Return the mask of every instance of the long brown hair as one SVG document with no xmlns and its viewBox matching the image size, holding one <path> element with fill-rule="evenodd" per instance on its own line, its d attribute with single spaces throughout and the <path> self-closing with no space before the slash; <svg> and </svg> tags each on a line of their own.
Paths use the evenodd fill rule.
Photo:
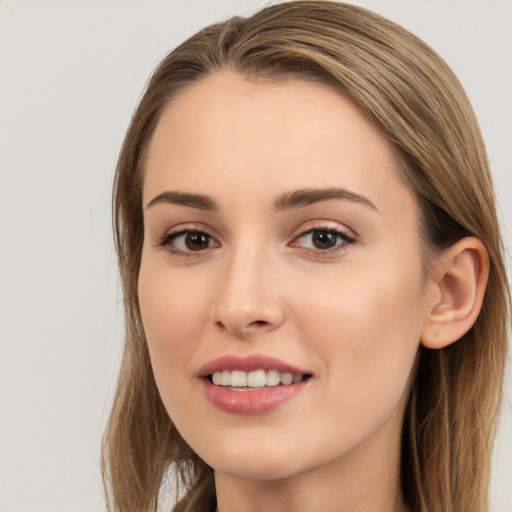
<svg viewBox="0 0 512 512">
<path fill-rule="evenodd" d="M 206 511 L 215 508 L 215 494 L 212 470 L 184 443 L 163 407 L 153 376 L 138 305 L 137 286 L 143 238 L 142 189 L 145 154 L 162 111 L 178 94 L 207 74 L 228 70 L 250 79 L 280 79 L 295 78 L 326 83 L 353 100 L 387 137 L 400 155 L 402 179 L 415 191 L 419 204 L 427 269 L 430 254 L 447 247 L 467 235 L 481 239 L 489 254 L 490 276 L 481 313 L 471 330 L 459 342 L 439 350 L 420 349 L 417 369 L 405 415 L 402 437 L 402 491 L 409 506 L 416 512 L 487 511 L 491 456 L 496 423 L 500 407 L 510 314 L 510 300 L 489 166 L 477 121 L 461 85 L 444 61 L 427 45 L 401 27 L 369 11 L 352 5 L 322 1 L 297 1 L 270 6 L 247 18 L 236 17 L 203 29 L 171 52 L 156 69 L 134 114 L 121 151 L 114 184 L 113 201 L 114 231 L 124 295 L 126 330 L 125 349 L 114 403 L 104 439 L 102 467 L 110 511 L 122 512 L 156 512 L 164 482 L 175 481 L 182 496 L 174 511 Z"/>
</svg>

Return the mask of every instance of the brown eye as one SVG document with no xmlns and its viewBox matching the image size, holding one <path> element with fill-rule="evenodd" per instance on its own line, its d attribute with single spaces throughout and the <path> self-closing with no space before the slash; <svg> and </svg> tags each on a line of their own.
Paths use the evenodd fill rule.
<svg viewBox="0 0 512 512">
<path fill-rule="evenodd" d="M 335 246 L 337 242 L 338 235 L 334 232 L 330 231 L 314 231 L 312 234 L 312 243 L 315 248 L 320 249 L 328 249 Z"/>
<path fill-rule="evenodd" d="M 189 232 L 184 235 L 184 243 L 187 249 L 193 251 L 197 251 L 205 249 L 210 246 L 210 236 L 205 233 L 201 232 Z"/>
<path fill-rule="evenodd" d="M 347 245 L 355 242 L 355 239 L 346 233 L 335 229 L 313 229 L 304 233 L 297 238 L 293 245 L 310 250 L 323 251 L 327 251 L 331 249 L 340 249 Z"/>
<path fill-rule="evenodd" d="M 209 235 L 203 231 L 193 230 L 183 230 L 178 232 L 168 234 L 161 239 L 158 245 L 169 249 L 172 253 L 179 254 L 179 253 L 184 254 L 194 252 L 199 252 L 214 247 L 218 247 L 218 243 Z"/>
</svg>

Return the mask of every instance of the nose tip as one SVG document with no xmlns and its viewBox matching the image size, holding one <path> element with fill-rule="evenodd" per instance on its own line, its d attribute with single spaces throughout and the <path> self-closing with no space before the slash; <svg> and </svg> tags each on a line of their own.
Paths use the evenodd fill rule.
<svg viewBox="0 0 512 512">
<path fill-rule="evenodd" d="M 253 307 L 249 308 L 245 308 L 240 306 L 236 306 L 231 308 L 217 309 L 217 314 L 214 320 L 215 325 L 219 328 L 227 331 L 238 338 L 243 338 L 255 334 L 273 330 L 281 323 L 281 319 L 268 308 L 261 307 L 257 309 Z"/>
<path fill-rule="evenodd" d="M 276 329 L 284 321 L 284 310 L 281 298 L 276 286 L 275 279 L 272 279 L 272 270 L 270 265 L 264 263 L 262 258 L 245 258 L 232 263 L 220 277 L 221 281 L 217 296 L 212 308 L 212 320 L 216 327 L 226 331 L 238 338 L 242 338 Z"/>
</svg>

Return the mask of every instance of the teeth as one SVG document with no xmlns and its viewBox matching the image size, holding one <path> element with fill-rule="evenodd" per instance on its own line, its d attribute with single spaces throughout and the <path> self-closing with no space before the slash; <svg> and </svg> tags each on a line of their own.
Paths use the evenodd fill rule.
<svg viewBox="0 0 512 512">
<path fill-rule="evenodd" d="M 247 386 L 253 388 L 264 387 L 266 383 L 266 376 L 264 370 L 257 370 L 251 372 L 247 374 Z"/>
<path fill-rule="evenodd" d="M 295 375 L 287 372 L 281 373 L 276 370 L 272 370 L 266 371 L 261 369 L 249 372 L 239 371 L 241 370 L 216 372 L 212 376 L 212 380 L 213 384 L 229 387 L 239 387 L 259 388 L 276 386 L 280 384 L 287 385 L 303 381 L 303 375 Z"/>
<path fill-rule="evenodd" d="M 283 373 L 281 374 L 280 375 L 280 380 L 281 384 L 286 385 L 290 385 L 293 381 L 293 374 L 289 373 Z"/>
<path fill-rule="evenodd" d="M 277 386 L 280 382 L 280 373 L 275 370 L 271 370 L 267 373 L 266 378 L 266 386 Z"/>
<path fill-rule="evenodd" d="M 247 378 L 248 374 L 246 372 L 240 371 L 234 371 L 232 372 L 231 373 L 231 381 L 230 385 L 233 387 L 246 387 L 247 385 Z"/>
<path fill-rule="evenodd" d="M 231 383 L 231 372 L 227 371 L 223 371 L 222 373 L 221 371 L 221 384 L 225 386 L 229 386 Z"/>
</svg>

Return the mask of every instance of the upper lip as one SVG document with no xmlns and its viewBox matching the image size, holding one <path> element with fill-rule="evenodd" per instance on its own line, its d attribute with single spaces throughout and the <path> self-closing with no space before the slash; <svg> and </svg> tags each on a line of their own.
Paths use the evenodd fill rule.
<svg viewBox="0 0 512 512">
<path fill-rule="evenodd" d="M 312 374 L 311 373 L 295 366 L 289 364 L 283 361 L 267 355 L 254 354 L 247 356 L 224 355 L 206 363 L 198 371 L 198 377 L 205 377 L 219 371 L 231 371 L 238 370 L 248 372 L 261 369 L 266 370 L 276 370 L 282 373 L 291 373 L 294 375 Z"/>
</svg>

